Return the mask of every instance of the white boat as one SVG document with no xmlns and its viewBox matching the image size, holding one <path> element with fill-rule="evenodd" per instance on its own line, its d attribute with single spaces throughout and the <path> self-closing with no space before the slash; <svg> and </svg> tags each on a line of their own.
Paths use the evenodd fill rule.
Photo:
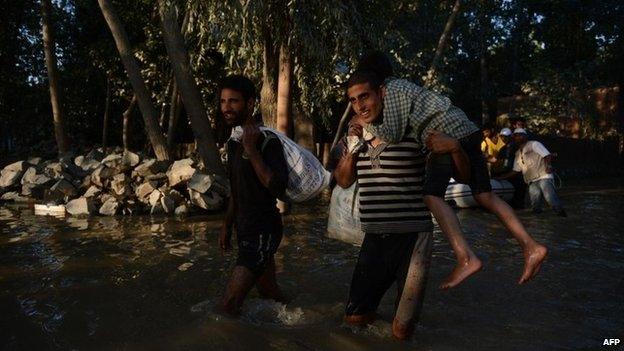
<svg viewBox="0 0 624 351">
<path fill-rule="evenodd" d="M 470 187 L 465 184 L 458 183 L 452 178 L 447 188 L 445 196 L 445 200 L 460 208 L 478 207 L 478 205 L 472 194 Z M 513 197 L 514 191 L 513 185 L 508 181 L 491 179 L 490 181 L 493 192 L 506 201 L 510 201 Z"/>
<path fill-rule="evenodd" d="M 355 183 L 351 187 L 344 189 L 338 186 L 333 189 L 330 204 L 327 228 L 327 237 L 339 240 L 348 243 L 356 245 L 360 245 L 363 239 L 364 234 L 361 229 L 359 214 L 359 199 Z M 464 184 L 458 183 L 451 179 L 446 191 L 445 200 L 460 208 L 466 208 L 478 206 L 472 194 L 469 186 Z M 506 201 L 512 200 L 514 188 L 510 182 L 503 180 L 502 181 L 491 179 L 492 190 L 500 197 Z"/>
</svg>

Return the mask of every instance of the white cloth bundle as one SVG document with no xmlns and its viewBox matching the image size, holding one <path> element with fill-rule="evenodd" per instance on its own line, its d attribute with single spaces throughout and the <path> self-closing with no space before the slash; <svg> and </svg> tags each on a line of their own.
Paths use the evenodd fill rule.
<svg viewBox="0 0 624 351">
<path fill-rule="evenodd" d="M 324 168 L 321 163 L 312 153 L 305 149 L 283 134 L 270 128 L 263 127 L 259 127 L 263 134 L 268 132 L 274 134 L 278 138 L 282 145 L 288 169 L 288 182 L 286 192 L 286 196 L 290 201 L 297 202 L 302 202 L 313 198 L 319 194 L 324 189 L 328 187 L 331 179 L 331 173 Z M 242 127 L 239 126 L 232 129 L 232 133 L 230 139 L 240 142 L 242 138 L 243 132 Z"/>
</svg>

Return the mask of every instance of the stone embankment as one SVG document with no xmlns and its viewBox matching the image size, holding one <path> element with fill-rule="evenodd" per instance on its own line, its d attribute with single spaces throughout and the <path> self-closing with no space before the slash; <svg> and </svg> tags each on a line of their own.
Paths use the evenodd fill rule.
<svg viewBox="0 0 624 351">
<path fill-rule="evenodd" d="M 0 197 L 1 201 L 32 202 L 49 205 L 58 205 L 71 215 L 85 215 L 98 214 L 107 216 L 118 215 L 145 214 L 182 215 L 190 212 L 206 210 L 212 211 L 221 209 L 230 191 L 227 180 L 220 176 L 203 172 L 197 161 L 192 158 L 188 158 L 174 161 L 160 161 L 131 152 L 121 150 L 105 155 L 99 150 L 95 149 L 84 155 L 64 156 L 57 160 L 45 161 L 38 157 L 34 157 L 7 165 L 0 173 Z"/>
</svg>

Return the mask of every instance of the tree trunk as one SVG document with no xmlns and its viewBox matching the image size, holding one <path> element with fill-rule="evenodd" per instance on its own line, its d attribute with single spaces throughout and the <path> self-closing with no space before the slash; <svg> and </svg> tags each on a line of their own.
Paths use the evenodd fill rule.
<svg viewBox="0 0 624 351">
<path fill-rule="evenodd" d="M 69 148 L 64 128 L 64 119 L 59 99 L 59 93 L 57 65 L 54 38 L 52 25 L 50 22 L 50 18 L 52 6 L 50 0 L 42 0 L 41 4 L 43 43 L 44 47 L 45 61 L 48 74 L 50 98 L 52 108 L 55 137 L 59 153 L 60 154 L 67 152 Z"/>
<path fill-rule="evenodd" d="M 129 133 L 129 123 L 130 117 L 136 105 L 137 99 L 137 98 L 136 94 L 134 94 L 126 111 L 124 111 L 123 116 L 123 122 L 122 139 L 124 151 L 129 149 L 129 141 L 128 137 Z"/>
<path fill-rule="evenodd" d="M 186 110 L 189 116 L 197 145 L 198 152 L 207 170 L 214 173 L 224 175 L 225 173 L 216 145 L 214 134 L 204 107 L 200 91 L 192 74 L 189 62 L 189 57 L 184 44 L 184 40 L 177 22 L 177 13 L 172 3 L 167 0 L 159 0 L 160 13 L 165 44 L 172 66 L 179 91 Z"/>
<path fill-rule="evenodd" d="M 345 125 L 347 124 L 347 119 L 351 110 L 351 103 L 349 102 L 340 120 L 332 143 L 331 146 L 332 149 L 336 146 L 340 139 L 343 130 Z"/>
<path fill-rule="evenodd" d="M 133 55 L 128 37 L 122 23 L 112 7 L 109 0 L 98 0 L 100 8 L 113 36 L 123 64 L 128 75 L 131 84 L 137 98 L 138 104 L 143 117 L 145 126 L 151 145 L 158 160 L 167 160 L 170 158 L 165 139 L 158 125 L 157 112 L 151 100 L 151 96 L 148 91 L 142 78 L 140 72 L 138 65 Z"/>
<path fill-rule="evenodd" d="M 264 42 L 263 59 L 263 69 L 262 86 L 260 94 L 260 107 L 264 123 L 268 127 L 276 128 L 276 99 L 278 68 L 278 55 L 279 55 L 271 41 L 271 40 L 268 34 Z"/>
<path fill-rule="evenodd" d="M 107 145 L 108 129 L 110 110 L 111 91 L 110 82 L 110 76 L 107 76 L 106 91 L 106 95 L 105 108 L 103 120 L 102 137 L 102 146 L 104 154 L 108 153 L 107 152 Z"/>
<path fill-rule="evenodd" d="M 481 108 L 481 121 L 483 126 L 487 125 L 490 119 L 489 102 L 490 104 L 490 94 L 488 81 L 487 64 L 486 58 L 487 54 L 487 46 L 486 37 L 489 32 L 489 28 L 486 28 L 487 24 L 487 14 L 486 14 L 484 1 L 480 1 L 479 18 L 479 42 L 480 76 L 481 92 L 480 90 Z"/>
<path fill-rule="evenodd" d="M 287 45 L 283 44 L 280 47 L 280 63 L 278 81 L 277 108 L 277 112 L 276 129 L 280 132 L 292 138 L 293 119 L 292 112 L 292 93 L 291 89 L 292 85 L 292 55 Z"/>
<path fill-rule="evenodd" d="M 173 147 L 175 139 L 175 129 L 177 122 L 179 118 L 180 108 L 180 103 L 181 103 L 178 89 L 177 84 L 174 80 L 173 90 L 172 90 L 170 107 L 169 114 L 169 122 L 167 136 L 167 145 L 169 150 L 173 150 Z"/>
<path fill-rule="evenodd" d="M 439 67 L 443 57 L 444 52 L 448 43 L 450 37 L 457 17 L 460 11 L 461 4 L 461 0 L 456 0 L 452 10 L 451 14 L 447 20 L 444 30 L 442 34 L 439 39 L 436 51 L 430 67 L 427 73 L 427 77 L 425 83 L 426 85 L 430 85 L 434 83 L 437 79 L 437 75 Z"/>
<path fill-rule="evenodd" d="M 167 105 L 166 100 L 172 91 L 175 80 L 174 76 L 173 78 L 173 73 L 170 74 L 171 77 L 167 86 L 165 90 L 162 95 L 161 101 L 162 99 L 162 101 L 159 120 L 159 125 L 162 131 L 163 129 L 164 131 L 165 124 L 165 120 L 168 114 L 167 113 Z"/>
</svg>

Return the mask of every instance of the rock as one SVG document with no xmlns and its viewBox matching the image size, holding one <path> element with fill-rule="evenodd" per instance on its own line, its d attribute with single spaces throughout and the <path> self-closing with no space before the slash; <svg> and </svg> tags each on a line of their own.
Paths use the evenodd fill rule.
<svg viewBox="0 0 624 351">
<path fill-rule="evenodd" d="M 82 197 L 80 198 L 69 201 L 66 205 L 66 210 L 69 214 L 74 215 L 89 215 L 94 211 L 94 207 L 93 202 L 90 198 Z"/>
<path fill-rule="evenodd" d="M 122 164 L 123 164 L 129 167 L 134 167 L 138 165 L 140 161 L 140 156 L 137 154 L 127 150 L 123 152 L 122 157 Z"/>
<path fill-rule="evenodd" d="M 27 202 L 28 198 L 21 196 L 18 192 L 14 191 L 10 191 L 5 193 L 0 197 L 0 200 L 7 201 L 23 202 Z"/>
<path fill-rule="evenodd" d="M 212 176 L 195 172 L 191 178 L 188 183 L 188 188 L 192 189 L 198 192 L 203 193 L 207 192 L 211 187 L 214 179 Z"/>
<path fill-rule="evenodd" d="M 164 173 L 157 173 L 159 174 L 149 175 L 145 178 L 145 179 L 149 181 L 160 182 L 168 180 L 168 178 L 166 174 Z"/>
<path fill-rule="evenodd" d="M 115 175 L 115 171 L 111 168 L 102 165 L 96 169 L 91 175 L 91 181 L 96 185 L 102 188 L 107 186 L 108 184 L 108 180 L 114 176 Z"/>
<path fill-rule="evenodd" d="M 74 160 L 74 164 L 79 167 L 82 167 L 82 165 L 85 160 L 85 156 L 81 155 L 78 155 Z"/>
<path fill-rule="evenodd" d="M 138 176 L 141 177 L 145 177 L 154 173 L 153 172 L 151 168 L 155 163 L 157 161 L 153 159 L 148 159 L 150 160 L 146 160 L 135 168 L 132 173 L 133 178 Z"/>
<path fill-rule="evenodd" d="M 99 209 L 99 213 L 106 216 L 112 216 L 116 215 L 119 208 L 119 203 L 115 198 L 111 197 L 105 202 L 103 204 Z"/>
<path fill-rule="evenodd" d="M 165 172 L 171 163 L 168 161 L 158 161 L 154 159 L 147 159 L 133 170 L 132 177 L 137 177 L 137 176 L 145 178 L 145 177 L 156 174 Z"/>
<path fill-rule="evenodd" d="M 21 195 L 26 196 L 31 196 L 33 189 L 38 186 L 35 184 L 29 183 L 25 183 L 27 184 L 22 184 L 22 186 Z"/>
<path fill-rule="evenodd" d="M 22 161 L 18 161 L 8 165 L 3 168 L 3 171 L 9 171 L 20 172 L 24 172 L 28 166 L 26 162 Z"/>
<path fill-rule="evenodd" d="M 32 167 L 29 167 L 24 173 L 21 179 L 20 183 L 23 185 L 29 183 L 34 183 L 34 180 L 37 175 L 36 172 L 36 168 Z"/>
<path fill-rule="evenodd" d="M 32 164 L 30 165 L 36 166 L 40 165 L 42 162 L 43 161 L 41 157 L 31 157 L 27 159 L 27 163 Z"/>
<path fill-rule="evenodd" d="M 0 173 L 0 188 L 9 188 L 14 186 L 17 185 L 22 175 L 22 171 L 16 171 L 3 169 Z"/>
<path fill-rule="evenodd" d="M 188 270 L 189 268 L 193 266 L 193 263 L 189 262 L 185 262 L 187 263 L 184 263 L 179 266 L 178 265 L 178 270 L 183 272 L 184 271 Z"/>
<path fill-rule="evenodd" d="M 131 194 L 131 190 L 129 178 L 125 176 L 126 175 L 122 173 L 116 175 L 112 178 L 111 185 L 110 183 L 111 188 L 116 195 L 122 196 Z"/>
<path fill-rule="evenodd" d="M 117 199 L 112 195 L 107 193 L 103 193 L 100 197 L 100 198 L 101 203 L 104 203 L 112 199 Z"/>
<path fill-rule="evenodd" d="M 173 213 L 175 209 L 175 202 L 171 195 L 165 194 L 160 198 L 160 202 L 163 209 L 166 213 Z"/>
<path fill-rule="evenodd" d="M 121 165 L 122 160 L 122 156 L 118 154 L 111 154 L 102 159 L 101 163 L 106 166 L 110 168 L 116 168 Z"/>
<path fill-rule="evenodd" d="M 101 162 L 95 159 L 88 158 L 84 156 L 79 156 L 74 160 L 74 164 L 82 169 L 83 171 L 90 172 L 98 168 L 101 164 Z"/>
<path fill-rule="evenodd" d="M 158 203 L 160 202 L 160 197 L 161 199 L 162 193 L 158 190 L 154 190 L 150 195 L 148 200 L 148 204 L 149 202 L 150 206 L 154 206 Z"/>
<path fill-rule="evenodd" d="M 169 184 L 172 187 L 188 182 L 196 172 L 195 168 L 192 168 L 193 160 L 188 158 L 181 160 L 175 161 L 167 173 Z"/>
<path fill-rule="evenodd" d="M 82 181 L 78 187 L 78 188 L 82 190 L 87 189 L 92 186 L 92 181 L 90 176 L 88 176 L 84 178 L 83 177 Z"/>
<path fill-rule="evenodd" d="M 101 192 L 101 189 L 96 186 L 92 185 L 87 190 L 83 195 L 83 197 L 88 198 L 94 197 L 98 196 Z"/>
<path fill-rule="evenodd" d="M 153 191 L 155 190 L 157 186 L 155 182 L 148 181 L 138 186 L 135 191 L 135 194 L 138 200 L 144 203 L 148 203 L 149 201 L 148 200 Z"/>
<path fill-rule="evenodd" d="M 207 192 L 205 195 L 192 189 L 188 189 L 190 199 L 191 203 L 201 208 L 208 210 L 216 210 L 221 208 L 223 204 L 223 198 L 219 195 L 215 193 L 211 192 Z"/>
<path fill-rule="evenodd" d="M 175 215 L 182 216 L 188 214 L 189 210 L 187 205 L 185 204 L 183 204 L 176 207 L 174 211 Z"/>
<path fill-rule="evenodd" d="M 59 179 L 50 189 L 51 192 L 59 192 L 68 197 L 72 197 L 76 195 L 76 189 L 71 183 L 66 180 L 62 179 Z"/>
<path fill-rule="evenodd" d="M 44 171 L 46 175 L 47 175 L 51 178 L 55 179 L 59 179 L 62 178 L 63 173 L 63 169 L 61 163 L 59 162 L 52 162 L 46 166 Z"/>
</svg>

